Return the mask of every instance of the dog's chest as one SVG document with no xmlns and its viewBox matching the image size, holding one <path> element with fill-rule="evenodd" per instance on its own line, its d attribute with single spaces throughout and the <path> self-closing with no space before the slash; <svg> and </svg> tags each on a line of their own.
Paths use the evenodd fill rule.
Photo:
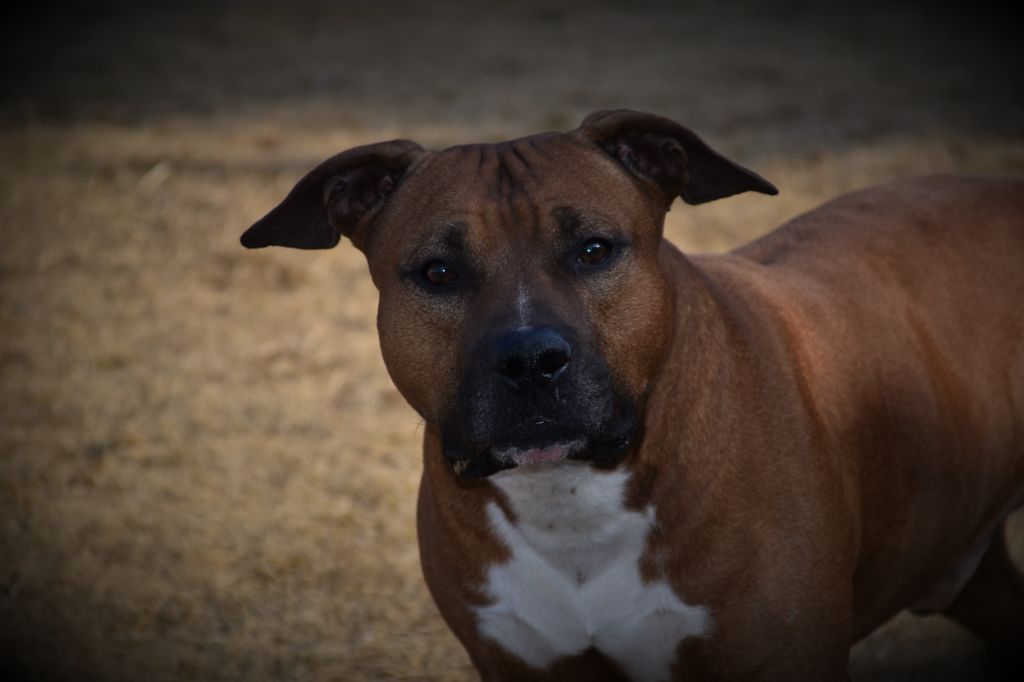
<svg viewBox="0 0 1024 682">
<path fill-rule="evenodd" d="M 489 567 L 484 590 L 492 602 L 476 611 L 479 631 L 534 668 L 544 669 L 559 657 L 582 653 L 592 646 L 617 662 L 630 677 L 637 680 L 667 680 L 678 643 L 686 637 L 706 635 L 711 625 L 707 608 L 685 604 L 665 582 L 644 582 L 637 567 L 656 517 L 652 506 L 642 512 L 625 509 L 622 496 L 629 475 L 623 472 L 598 473 L 583 463 L 564 463 L 553 467 L 510 470 L 490 479 L 507 495 L 516 519 L 514 525 L 495 502 L 486 509 L 493 532 L 508 546 L 512 557 L 506 562 Z"/>
</svg>

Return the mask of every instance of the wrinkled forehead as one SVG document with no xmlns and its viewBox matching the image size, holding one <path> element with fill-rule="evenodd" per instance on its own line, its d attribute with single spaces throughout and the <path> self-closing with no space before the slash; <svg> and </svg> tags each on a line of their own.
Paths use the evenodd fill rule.
<svg viewBox="0 0 1024 682">
<path fill-rule="evenodd" d="M 428 154 L 418 161 L 403 180 L 380 217 L 373 240 L 395 244 L 396 240 L 414 239 L 459 225 L 467 238 L 486 248 L 488 241 L 520 236 L 535 240 L 552 236 L 567 211 L 591 214 L 613 222 L 653 212 L 651 206 L 635 182 L 600 150 L 564 134 L 553 133 L 493 144 L 463 145 Z"/>
</svg>

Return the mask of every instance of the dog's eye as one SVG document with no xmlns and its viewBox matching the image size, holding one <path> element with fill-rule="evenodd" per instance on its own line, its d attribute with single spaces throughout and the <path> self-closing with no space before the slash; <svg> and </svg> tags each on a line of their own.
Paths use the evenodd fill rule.
<svg viewBox="0 0 1024 682">
<path fill-rule="evenodd" d="M 457 279 L 456 271 L 448 264 L 439 260 L 435 260 L 426 264 L 423 268 L 421 272 L 423 279 L 432 284 L 438 286 L 443 286 L 451 284 Z"/>
<path fill-rule="evenodd" d="M 596 265 L 607 259 L 612 250 L 612 246 L 607 241 L 595 238 L 588 241 L 584 244 L 577 257 L 581 263 L 588 265 Z"/>
</svg>

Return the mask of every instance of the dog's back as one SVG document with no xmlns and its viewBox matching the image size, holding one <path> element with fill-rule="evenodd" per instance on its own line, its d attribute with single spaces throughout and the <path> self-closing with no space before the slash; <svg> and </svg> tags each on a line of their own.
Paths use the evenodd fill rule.
<svg viewBox="0 0 1024 682">
<path fill-rule="evenodd" d="M 946 610 L 977 565 L 1004 517 L 1024 499 L 1024 180 L 934 176 L 895 182 L 846 195 L 796 219 L 730 255 L 694 259 L 720 289 L 725 304 L 750 325 L 771 327 L 792 368 L 799 392 L 822 437 L 823 458 L 837 458 L 856 470 L 851 498 L 860 545 L 855 582 L 855 637 L 865 634 L 910 602 L 927 611 Z M 745 315 L 753 300 L 757 315 Z"/>
</svg>

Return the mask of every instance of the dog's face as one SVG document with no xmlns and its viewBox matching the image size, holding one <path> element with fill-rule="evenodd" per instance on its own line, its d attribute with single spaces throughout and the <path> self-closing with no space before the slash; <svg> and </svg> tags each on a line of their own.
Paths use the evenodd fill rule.
<svg viewBox="0 0 1024 682">
<path fill-rule="evenodd" d="M 411 142 L 399 141 L 358 148 L 328 160 L 302 180 L 282 204 L 242 236 L 245 246 L 283 245 L 313 248 L 332 246 L 345 234 L 364 252 L 380 295 L 378 326 L 384 360 L 399 391 L 424 419 L 440 427 L 444 453 L 460 477 L 482 477 L 506 468 L 571 458 L 613 463 L 631 449 L 644 397 L 673 332 L 673 295 L 659 258 L 664 214 L 675 195 L 696 203 L 751 189 L 774 194 L 771 184 L 715 154 L 687 130 L 665 119 L 631 112 L 607 112 L 590 116 L 581 128 L 566 134 L 546 134 L 498 144 L 459 147 L 427 153 Z"/>
<path fill-rule="evenodd" d="M 362 245 L 380 295 L 378 325 L 384 359 L 397 388 L 425 419 L 441 426 L 444 451 L 464 476 L 483 475 L 518 464 L 570 457 L 608 460 L 627 450 L 635 427 L 636 407 L 664 348 L 672 304 L 658 261 L 662 213 L 606 154 L 564 135 L 550 135 L 493 145 L 466 146 L 428 155 L 417 161 L 393 193 Z"/>
</svg>

